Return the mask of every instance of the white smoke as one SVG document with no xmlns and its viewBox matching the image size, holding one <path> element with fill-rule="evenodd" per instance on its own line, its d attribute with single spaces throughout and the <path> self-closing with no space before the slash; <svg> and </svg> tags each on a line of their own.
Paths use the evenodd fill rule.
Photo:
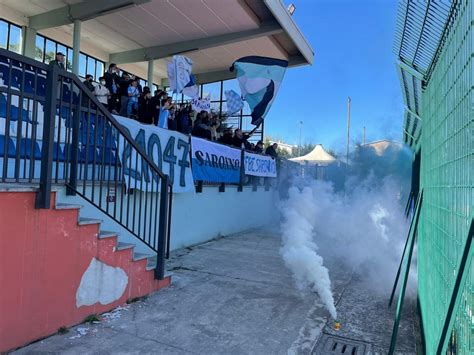
<svg viewBox="0 0 474 355">
<path fill-rule="evenodd" d="M 358 149 L 351 160 L 351 174 L 344 183 L 345 170 L 340 168 L 332 171 L 331 182 L 293 177 L 294 182 L 299 188 L 293 187 L 289 189 L 288 199 L 280 203 L 283 220 L 281 227 L 283 243 L 281 253 L 287 266 L 292 271 L 299 290 L 310 289 L 316 291 L 334 319 L 336 314 L 328 270 L 323 265 L 323 258 L 330 258 L 351 271 L 356 270 L 358 282 L 362 281 L 367 289 L 380 294 L 390 294 L 407 235 L 409 224 L 403 213 L 404 202 L 408 191 L 411 172 L 411 154 L 400 146 L 392 144 L 381 155 L 372 149 L 365 147 Z M 413 267 L 410 274 L 410 283 L 417 279 Z M 322 248 L 319 254 L 317 244 Z"/>
<path fill-rule="evenodd" d="M 311 188 L 305 187 L 301 192 L 295 186 L 289 189 L 289 199 L 284 203 L 285 207 L 282 209 L 283 221 L 281 226 L 283 245 L 280 251 L 286 265 L 292 272 L 299 290 L 302 290 L 310 288 L 318 293 L 323 303 L 334 319 L 338 318 L 331 289 L 331 283 L 328 270 L 323 265 L 323 258 L 317 254 L 318 247 L 313 239 L 313 233 L 317 215 L 317 207 L 314 200 Z"/>
<path fill-rule="evenodd" d="M 312 182 L 312 190 L 313 196 L 317 201 L 317 207 L 314 219 L 321 222 L 313 225 L 316 240 L 328 242 L 332 247 L 328 249 L 330 256 L 336 258 L 351 268 L 356 268 L 365 281 L 367 286 L 379 293 L 385 293 L 390 291 L 401 256 L 409 225 L 403 213 L 403 201 L 400 201 L 400 186 L 397 181 L 389 177 L 379 179 L 371 175 L 362 181 L 346 187 L 347 194 L 335 192 L 331 183 L 319 181 Z"/>
</svg>

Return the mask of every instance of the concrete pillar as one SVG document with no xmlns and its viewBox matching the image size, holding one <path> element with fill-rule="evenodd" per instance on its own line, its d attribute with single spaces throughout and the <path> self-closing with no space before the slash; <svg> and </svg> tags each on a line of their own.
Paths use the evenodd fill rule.
<svg viewBox="0 0 474 355">
<path fill-rule="evenodd" d="M 77 75 L 79 75 L 79 63 L 80 49 L 81 27 L 81 22 L 80 20 L 76 20 L 74 21 L 73 42 L 73 51 L 72 68 L 72 72 Z"/>
<path fill-rule="evenodd" d="M 152 94 L 153 94 L 153 80 L 154 82 L 153 75 L 153 70 L 154 60 L 149 60 L 148 63 L 148 71 L 147 75 L 148 87 L 149 87 Z"/>
<path fill-rule="evenodd" d="M 37 31 L 34 29 L 29 27 L 23 26 L 22 29 L 23 43 L 22 50 L 22 54 L 30 58 L 35 58 L 36 37 Z"/>
</svg>

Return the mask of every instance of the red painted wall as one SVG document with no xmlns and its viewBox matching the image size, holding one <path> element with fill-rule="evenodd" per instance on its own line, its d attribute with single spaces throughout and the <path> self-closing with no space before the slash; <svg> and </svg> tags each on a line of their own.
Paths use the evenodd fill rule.
<svg viewBox="0 0 474 355">
<path fill-rule="evenodd" d="M 82 322 L 86 316 L 105 312 L 125 303 L 127 299 L 145 295 L 170 284 L 170 278 L 160 281 L 154 280 L 153 271 L 145 271 L 146 260 L 132 262 L 132 249 L 115 252 L 116 238 L 98 239 L 98 225 L 77 226 L 78 210 L 40 210 L 34 208 L 35 192 L 0 192 L 0 352 L 9 350 L 54 333 L 62 326 L 71 326 Z M 76 293 L 83 274 L 94 257 L 111 266 L 122 268 L 128 274 L 128 284 L 122 297 L 111 304 L 76 307 Z"/>
</svg>

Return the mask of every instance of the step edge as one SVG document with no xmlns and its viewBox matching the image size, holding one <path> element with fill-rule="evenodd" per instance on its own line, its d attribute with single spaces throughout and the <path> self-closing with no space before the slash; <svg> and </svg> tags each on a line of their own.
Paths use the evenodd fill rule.
<svg viewBox="0 0 474 355">
<path fill-rule="evenodd" d="M 102 222 L 102 220 L 98 219 L 82 217 L 80 219 L 79 217 L 78 224 L 80 225 L 84 225 L 101 224 Z"/>
<path fill-rule="evenodd" d="M 99 232 L 99 239 L 104 239 L 108 238 L 119 237 L 119 233 L 111 231 L 106 231 L 104 230 Z"/>
<path fill-rule="evenodd" d="M 132 243 L 118 242 L 115 248 L 116 251 L 127 250 L 127 249 L 131 249 L 135 248 L 136 245 Z"/>
<path fill-rule="evenodd" d="M 57 203 L 55 206 L 55 209 L 58 210 L 63 210 L 76 209 L 80 209 L 84 207 L 83 205 L 77 204 L 58 203 Z"/>
</svg>

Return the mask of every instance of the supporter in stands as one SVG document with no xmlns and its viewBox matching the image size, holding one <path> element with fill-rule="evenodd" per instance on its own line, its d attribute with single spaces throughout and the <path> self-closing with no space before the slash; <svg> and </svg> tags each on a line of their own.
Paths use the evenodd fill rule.
<svg viewBox="0 0 474 355">
<path fill-rule="evenodd" d="M 85 82 L 84 80 L 83 83 L 92 93 L 95 89 L 95 86 L 93 84 L 93 76 L 91 74 L 87 74 L 85 78 Z"/>
<path fill-rule="evenodd" d="M 139 108 L 138 109 L 138 113 L 139 121 L 142 123 L 149 124 L 153 124 L 154 120 L 153 121 L 154 108 L 151 93 L 149 88 L 148 87 L 144 87 L 143 89 L 143 93 L 140 95 L 138 104 Z"/>
<path fill-rule="evenodd" d="M 191 106 L 185 106 L 178 110 L 176 114 L 177 116 L 177 127 L 178 131 L 184 134 L 191 134 L 193 125 L 192 119 L 191 118 L 192 110 Z"/>
<path fill-rule="evenodd" d="M 209 124 L 211 131 L 212 140 L 214 141 L 217 140 L 217 131 L 219 128 L 221 124 L 219 117 L 219 115 L 213 112 L 209 119 Z"/>
<path fill-rule="evenodd" d="M 103 104 L 107 109 L 108 107 L 108 103 L 111 95 L 109 90 L 106 86 L 106 81 L 105 77 L 100 77 L 99 79 L 99 83 L 95 87 L 94 93 L 99 102 Z"/>
<path fill-rule="evenodd" d="M 219 143 L 229 145 L 233 145 L 233 133 L 231 128 L 226 128 L 223 133 L 223 134 L 218 140 Z"/>
<path fill-rule="evenodd" d="M 119 109 L 118 104 L 119 100 L 118 91 L 120 78 L 118 74 L 118 69 L 116 63 L 110 63 L 109 67 L 104 76 L 106 83 L 105 85 L 110 92 L 110 96 L 108 101 L 108 105 L 109 111 L 115 114 L 118 114 L 117 109 Z"/>
<path fill-rule="evenodd" d="M 278 145 L 277 143 L 273 143 L 272 145 L 268 146 L 266 150 L 265 149 L 265 154 L 270 156 L 276 159 L 277 157 L 278 159 L 278 155 L 277 151 Z"/>
<path fill-rule="evenodd" d="M 92 82 L 93 82 L 93 76 L 89 74 L 87 74 L 83 83 L 91 92 L 95 92 L 95 88 Z M 87 95 L 83 94 L 82 95 L 82 100 L 81 98 L 82 104 L 82 106 L 87 107 L 89 104 L 89 99 Z"/>
<path fill-rule="evenodd" d="M 152 101 L 153 109 L 153 123 L 156 125 L 158 125 L 159 117 L 160 114 L 161 100 L 164 93 L 164 91 L 160 90 L 155 90 L 154 95 L 151 100 Z"/>
<path fill-rule="evenodd" d="M 144 93 L 143 92 L 143 89 L 140 83 L 140 80 L 135 77 L 135 75 L 130 75 L 130 79 L 132 80 L 136 80 L 137 82 L 137 88 L 140 94 Z"/>
<path fill-rule="evenodd" d="M 252 150 L 256 153 L 262 154 L 264 149 L 264 145 L 262 141 L 260 141 L 262 140 L 258 141 L 254 149 Z"/>
<path fill-rule="evenodd" d="M 56 66 L 60 69 L 65 70 L 66 70 L 65 64 L 64 61 L 64 54 L 61 52 L 57 52 L 55 58 L 56 59 L 49 62 L 49 67 L 52 68 Z"/>
<path fill-rule="evenodd" d="M 168 99 L 163 99 L 161 102 L 160 112 L 159 116 L 158 127 L 166 129 L 168 128 L 168 118 L 170 114 L 170 110 L 173 106 L 173 104 L 171 98 L 166 98 Z"/>
<path fill-rule="evenodd" d="M 123 73 L 122 78 L 119 83 L 118 92 L 118 94 L 120 98 L 120 115 L 126 117 L 128 113 L 128 106 L 129 100 L 128 89 L 131 83 L 129 74 L 125 73 Z M 137 91 L 138 93 L 138 88 Z"/>
<path fill-rule="evenodd" d="M 233 141 L 232 145 L 233 145 L 236 147 L 240 148 L 243 146 L 247 150 L 251 150 L 251 146 L 249 142 L 248 141 L 249 136 L 244 134 L 241 129 L 236 129 L 234 133 Z"/>
<path fill-rule="evenodd" d="M 128 95 L 128 100 L 126 112 L 128 117 L 133 119 L 134 111 L 138 111 L 138 97 L 140 96 L 139 92 L 137 88 L 137 82 L 136 80 L 132 80 L 131 85 L 129 86 L 127 91 Z"/>
<path fill-rule="evenodd" d="M 209 125 L 209 120 L 208 115 L 206 111 L 201 111 L 197 116 L 195 121 L 194 123 L 194 127 L 192 131 L 192 135 L 198 137 L 210 140 L 212 139 L 211 131 L 211 127 Z"/>
<path fill-rule="evenodd" d="M 176 110 L 176 106 L 172 106 L 169 111 L 170 113 L 168 116 L 168 130 L 177 131 L 177 127 Z"/>
</svg>

